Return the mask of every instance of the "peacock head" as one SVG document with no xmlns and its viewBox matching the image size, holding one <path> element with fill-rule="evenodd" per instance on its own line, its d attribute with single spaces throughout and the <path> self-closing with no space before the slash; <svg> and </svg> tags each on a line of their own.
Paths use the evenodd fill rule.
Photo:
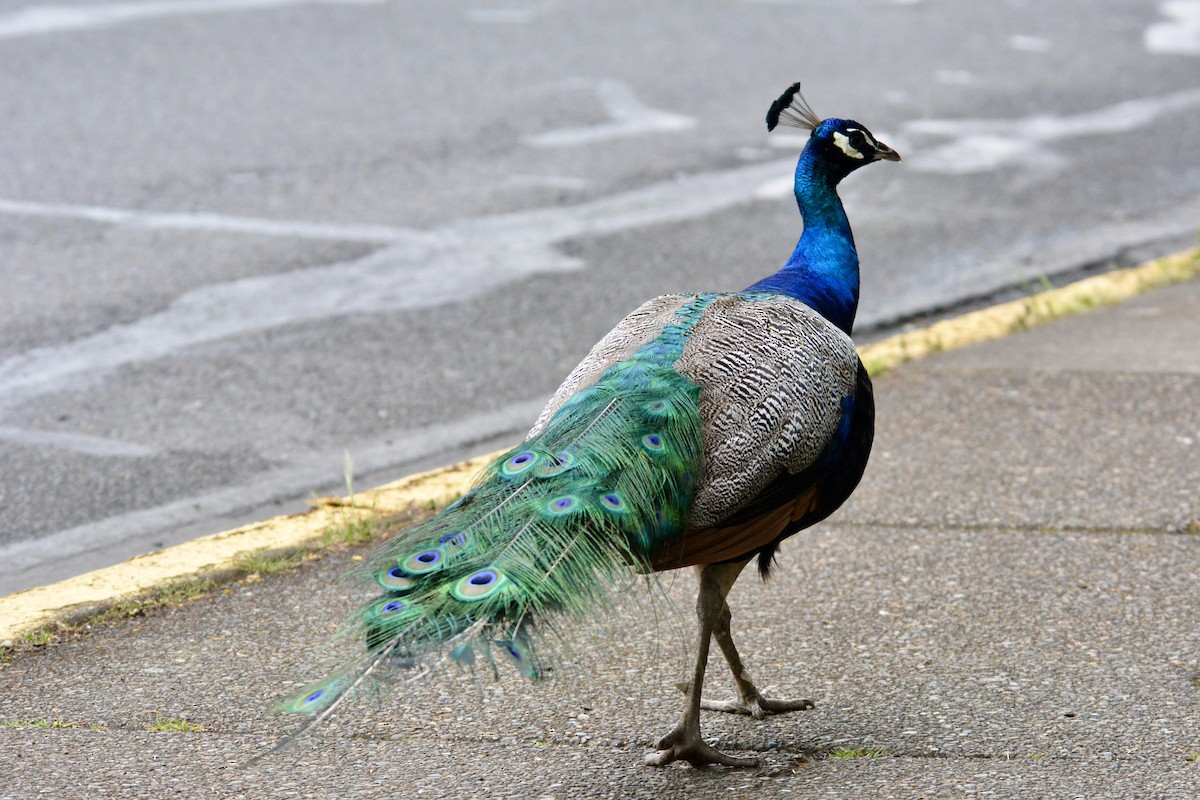
<svg viewBox="0 0 1200 800">
<path fill-rule="evenodd" d="M 815 114 L 800 92 L 801 83 L 797 82 L 788 88 L 771 106 L 765 118 L 769 131 L 780 125 L 810 130 L 810 141 L 804 150 L 828 169 L 837 181 L 863 165 L 880 160 L 900 161 L 901 157 L 895 150 L 879 140 L 863 125 L 853 120 L 836 118 L 822 119 Z"/>
</svg>

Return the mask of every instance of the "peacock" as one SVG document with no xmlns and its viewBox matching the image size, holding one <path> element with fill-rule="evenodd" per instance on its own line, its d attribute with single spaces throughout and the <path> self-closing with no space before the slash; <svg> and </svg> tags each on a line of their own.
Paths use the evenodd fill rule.
<svg viewBox="0 0 1200 800">
<path fill-rule="evenodd" d="M 765 698 L 752 681 L 732 640 L 727 594 L 751 559 L 765 580 L 783 539 L 826 518 L 848 498 L 863 474 L 873 438 L 874 408 L 871 383 L 850 338 L 859 294 L 859 263 L 853 236 L 836 187 L 850 172 L 877 160 L 900 161 L 900 156 L 855 120 L 816 117 L 795 83 L 771 105 L 766 118 L 768 131 L 781 124 L 811 131 L 796 167 L 794 189 L 804 225 L 797 247 L 782 268 L 738 293 L 667 294 L 644 303 L 601 339 L 558 388 L 522 443 L 490 463 L 461 498 L 430 519 L 394 536 L 360 567 L 378 588 L 378 596 L 352 613 L 346 628 L 366 645 L 364 654 L 348 667 L 303 689 L 278 709 L 312 715 L 311 726 L 328 716 L 348 698 L 406 668 L 418 676 L 446 664 L 510 663 L 531 680 L 546 673 L 545 632 L 563 618 L 586 618 L 607 607 L 615 589 L 632 575 L 691 567 L 698 571 L 697 647 L 682 720 L 646 757 L 646 764 L 753 766 L 758 760 L 724 754 L 701 739 L 701 709 L 761 717 L 813 707 L 810 701 Z M 701 699 L 706 666 L 713 639 L 729 664 L 739 699 L 719 702 Z"/>
</svg>

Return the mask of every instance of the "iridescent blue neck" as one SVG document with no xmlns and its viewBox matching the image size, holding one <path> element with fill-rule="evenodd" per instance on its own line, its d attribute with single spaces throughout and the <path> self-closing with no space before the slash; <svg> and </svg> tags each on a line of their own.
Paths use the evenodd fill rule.
<svg viewBox="0 0 1200 800">
<path fill-rule="evenodd" d="M 850 226 L 835 187 L 844 174 L 833 174 L 810 141 L 798 161 L 795 177 L 795 193 L 804 225 L 803 233 L 791 257 L 777 273 L 748 287 L 747 291 L 771 291 L 791 296 L 807 304 L 848 334 L 852 331 L 859 295 L 859 263 Z"/>
</svg>

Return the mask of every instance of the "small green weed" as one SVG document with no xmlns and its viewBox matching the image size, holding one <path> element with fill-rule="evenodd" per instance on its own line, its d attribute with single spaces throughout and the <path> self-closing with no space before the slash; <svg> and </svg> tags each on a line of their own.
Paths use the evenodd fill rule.
<svg viewBox="0 0 1200 800">
<path fill-rule="evenodd" d="M 169 718 L 160 716 L 155 719 L 154 723 L 148 726 L 147 730 L 151 732 L 185 732 L 190 733 L 207 731 L 206 727 L 198 723 L 194 723 L 182 718 Z"/>
<path fill-rule="evenodd" d="M 22 643 L 30 647 L 36 648 L 48 646 L 56 639 L 58 634 L 54 627 L 50 626 L 45 626 L 25 633 L 21 638 Z"/>
<path fill-rule="evenodd" d="M 343 523 L 326 530 L 323 536 L 323 544 L 328 545 L 340 545 L 352 547 L 364 545 L 374 540 L 378 532 L 378 518 L 374 516 L 353 516 L 348 513 L 343 516 Z M 343 462 L 344 479 L 347 496 L 345 504 L 350 509 L 356 508 L 353 480 L 353 464 L 349 451 L 344 451 Z"/>
<path fill-rule="evenodd" d="M 204 597 L 218 587 L 218 582 L 209 576 L 168 583 L 158 588 L 150 595 L 149 602 L 157 606 L 175 605 Z"/>
<path fill-rule="evenodd" d="M 8 720 L 0 721 L 0 727 L 9 728 L 66 729 L 74 729 L 80 727 L 77 723 L 66 720 L 60 717 L 50 719 L 44 718 L 39 718 L 28 720 Z"/>
<path fill-rule="evenodd" d="M 378 534 L 379 523 L 377 517 L 357 517 L 348 518 L 340 525 L 327 529 L 323 535 L 323 544 L 328 545 L 341 545 L 351 547 L 361 546 L 374 540 Z"/>
<path fill-rule="evenodd" d="M 110 607 L 96 616 L 92 621 L 99 623 L 114 622 L 121 619 L 142 616 L 146 611 L 156 608 L 179 605 L 205 596 L 217 586 L 217 582 L 211 578 L 192 578 L 162 585 L 153 589 L 145 595 L 117 599 Z"/>
<path fill-rule="evenodd" d="M 295 551 L 284 554 L 260 551 L 243 553 L 239 561 L 239 569 L 248 574 L 255 574 L 264 576 L 289 571 L 301 563 L 305 555 L 303 551 Z"/>
</svg>

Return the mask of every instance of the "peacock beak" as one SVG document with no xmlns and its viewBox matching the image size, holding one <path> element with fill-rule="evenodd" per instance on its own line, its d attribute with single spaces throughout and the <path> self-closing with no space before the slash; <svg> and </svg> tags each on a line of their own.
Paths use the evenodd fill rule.
<svg viewBox="0 0 1200 800">
<path fill-rule="evenodd" d="M 882 142 L 876 141 L 876 146 L 875 155 L 873 160 L 878 160 L 901 161 L 901 155 Z"/>
</svg>

